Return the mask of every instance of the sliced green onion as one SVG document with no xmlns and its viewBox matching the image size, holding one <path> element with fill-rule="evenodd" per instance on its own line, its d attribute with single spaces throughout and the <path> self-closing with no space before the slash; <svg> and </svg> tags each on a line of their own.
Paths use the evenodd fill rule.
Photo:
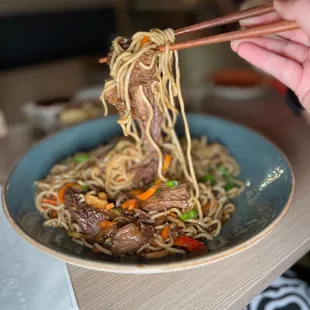
<svg viewBox="0 0 310 310">
<path fill-rule="evenodd" d="M 229 190 L 233 188 L 234 186 L 234 180 L 231 176 L 227 176 L 226 178 L 225 176 L 226 184 L 224 186 L 225 190 Z"/>
<path fill-rule="evenodd" d="M 84 191 L 88 191 L 89 190 L 89 186 L 87 185 L 83 185 L 82 187 L 81 185 L 81 190 Z"/>
<path fill-rule="evenodd" d="M 214 175 L 210 174 L 209 174 L 205 176 L 199 181 L 204 182 L 210 182 L 213 186 L 216 182 L 216 180 Z"/>
<path fill-rule="evenodd" d="M 170 188 L 174 187 L 178 185 L 178 181 L 176 180 L 170 180 L 165 183 L 166 187 Z"/>
<path fill-rule="evenodd" d="M 162 192 L 162 189 L 160 187 L 158 190 L 157 188 L 156 194 Z"/>
<path fill-rule="evenodd" d="M 224 176 L 230 176 L 230 174 L 229 169 L 225 166 L 222 165 L 218 167 L 219 172 Z"/>
<path fill-rule="evenodd" d="M 80 163 L 89 159 L 89 155 L 87 154 L 78 154 L 73 157 L 73 161 L 76 163 Z"/>
<path fill-rule="evenodd" d="M 234 186 L 234 182 L 232 181 L 228 181 L 224 186 L 225 190 L 229 190 L 233 188 Z"/>
<path fill-rule="evenodd" d="M 220 172 L 223 176 L 226 182 L 226 184 L 224 186 L 225 190 L 229 190 L 233 188 L 234 186 L 234 180 L 230 174 L 228 168 L 222 165 L 223 166 L 219 166 L 218 168 Z"/>
<path fill-rule="evenodd" d="M 184 213 L 180 216 L 179 217 L 182 221 L 186 221 L 192 219 L 196 217 L 198 213 L 197 211 L 193 209 L 194 210 L 189 211 L 185 213 Z"/>
<path fill-rule="evenodd" d="M 110 210 L 109 211 L 113 213 L 117 216 L 120 216 L 121 214 L 121 213 L 118 209 L 114 208 Z"/>
</svg>

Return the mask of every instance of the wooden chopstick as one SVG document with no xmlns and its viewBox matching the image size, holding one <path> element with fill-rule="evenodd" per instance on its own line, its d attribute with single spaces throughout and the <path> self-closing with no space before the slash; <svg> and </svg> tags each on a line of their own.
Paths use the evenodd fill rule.
<svg viewBox="0 0 310 310">
<path fill-rule="evenodd" d="M 288 21 L 282 21 L 277 23 L 259 26 L 213 36 L 173 44 L 169 46 L 169 50 L 179 50 L 194 47 L 230 41 L 250 37 L 266 35 L 281 32 L 298 29 L 298 25 L 294 22 Z M 269 13 L 274 11 L 274 8 L 272 4 L 267 4 L 235 13 L 222 17 L 175 30 L 175 35 L 178 36 L 201 30 L 214 27 L 231 23 L 245 19 Z M 100 59 L 99 58 L 99 63 L 106 63 L 109 58 L 105 57 Z M 165 50 L 165 45 L 158 48 L 161 52 Z"/>
<path fill-rule="evenodd" d="M 189 26 L 175 30 L 175 35 L 177 36 L 209 28 L 211 28 L 231 23 L 239 21 L 248 18 L 250 18 L 269 13 L 275 11 L 272 2 L 271 4 L 263 5 L 245 10 L 238 12 L 222 17 L 217 18 L 212 20 L 199 23 Z"/>
<path fill-rule="evenodd" d="M 172 44 L 169 46 L 169 50 L 180 50 L 188 48 L 225 42 L 241 39 L 266 35 L 288 31 L 298 29 L 300 28 L 296 22 L 288 21 L 281 21 L 276 23 L 259 26 L 247 29 L 243 29 L 235 31 L 203 38 Z M 157 48 L 161 51 L 165 51 L 165 46 L 161 46 Z"/>
</svg>

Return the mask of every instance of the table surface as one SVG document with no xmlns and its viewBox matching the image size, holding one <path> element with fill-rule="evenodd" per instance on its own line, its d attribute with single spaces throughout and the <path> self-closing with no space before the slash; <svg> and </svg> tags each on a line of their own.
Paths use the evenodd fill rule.
<svg viewBox="0 0 310 310">
<path fill-rule="evenodd" d="M 310 249 L 310 209 L 307 204 L 310 199 L 310 191 L 308 187 L 310 180 L 310 134 L 308 125 L 304 118 L 294 116 L 284 103 L 283 99 L 273 94 L 269 96 L 255 100 L 243 101 L 206 100 L 202 108 L 203 112 L 223 117 L 254 128 L 272 140 L 284 151 L 291 163 L 295 174 L 296 182 L 296 193 L 291 207 L 287 214 L 278 226 L 266 237 L 251 247 L 238 254 L 207 266 L 185 271 L 163 274 L 139 275 L 117 274 L 93 271 L 69 265 L 69 269 L 75 293 L 81 310 L 88 309 L 199 309 L 240 309 L 249 303 L 253 297 L 259 293 Z M 6 150 L 0 161 L 0 181 L 7 172 L 8 168 L 19 153 L 31 143 L 30 133 L 23 129 L 19 129 L 19 137 L 21 133 L 26 136 L 18 147 L 12 131 L 7 139 L 0 141 L 0 150 Z"/>
</svg>

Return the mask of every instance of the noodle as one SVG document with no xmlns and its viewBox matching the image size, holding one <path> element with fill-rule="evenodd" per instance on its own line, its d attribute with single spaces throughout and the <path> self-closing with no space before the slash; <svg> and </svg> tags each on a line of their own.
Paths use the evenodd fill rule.
<svg viewBox="0 0 310 310">
<path fill-rule="evenodd" d="M 61 228 L 71 236 L 72 240 L 87 247 L 93 251 L 102 253 L 110 256 L 115 255 L 113 245 L 113 230 L 132 225 L 149 226 L 153 228 L 153 237 L 135 250 L 137 255 L 161 251 L 161 254 L 182 255 L 186 253 L 186 249 L 174 244 L 180 235 L 195 240 L 211 240 L 219 234 L 225 221 L 229 219 L 236 208 L 231 199 L 239 195 L 245 188 L 244 182 L 236 179 L 241 169 L 225 147 L 217 143 L 210 144 L 207 137 L 191 139 L 180 84 L 180 74 L 178 52 L 169 51 L 169 44 L 174 43 L 175 37 L 172 29 L 163 30 L 154 29 L 149 32 L 138 32 L 129 40 L 118 36 L 113 42 L 109 61 L 111 80 L 106 81 L 101 97 L 106 116 L 108 111 L 108 102 L 116 106 L 120 115 L 118 122 L 125 137 L 86 153 L 76 154 L 53 167 L 45 179 L 36 182 L 37 191 L 35 201 L 38 211 L 42 213 L 45 220 L 44 225 Z M 176 205 L 164 210 L 149 210 L 143 208 L 143 201 L 138 201 L 139 205 L 127 211 L 118 204 L 119 194 L 126 193 L 134 200 L 133 190 L 146 191 L 154 181 L 146 183 L 142 181 L 136 182 L 137 172 L 140 168 L 147 169 L 155 159 L 157 181 L 155 196 L 170 180 L 187 184 L 189 197 L 183 206 Z M 77 220 L 77 206 L 71 211 L 71 206 L 62 195 L 67 195 L 66 186 L 76 191 L 76 196 L 68 197 L 87 213 L 88 208 L 93 208 L 89 214 L 96 214 L 106 221 L 111 221 L 111 230 L 101 230 L 96 226 L 96 234 L 91 235 L 85 226 L 88 219 Z M 179 139 L 175 131 L 178 112 L 178 105 L 185 130 L 185 139 Z M 116 215 L 96 210 L 91 204 L 90 199 L 103 206 L 111 205 Z M 139 70 L 151 76 L 149 84 L 138 75 Z M 159 118 L 160 139 L 154 135 L 154 127 Z M 156 48 L 163 45 L 167 46 L 165 52 L 159 52 Z M 167 154 L 171 159 L 168 164 L 164 164 Z M 135 78 L 139 82 L 133 87 L 132 83 Z M 167 235 L 161 234 L 168 227 Z"/>
</svg>

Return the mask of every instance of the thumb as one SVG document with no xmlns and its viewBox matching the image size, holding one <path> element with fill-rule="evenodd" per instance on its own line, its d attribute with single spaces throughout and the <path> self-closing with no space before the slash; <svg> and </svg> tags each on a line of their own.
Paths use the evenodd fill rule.
<svg viewBox="0 0 310 310">
<path fill-rule="evenodd" d="M 274 0 L 274 5 L 275 9 L 282 18 L 286 20 L 296 21 L 305 33 L 309 41 L 310 39 L 310 20 L 309 16 L 310 8 L 310 1 L 308 0 Z"/>
</svg>

